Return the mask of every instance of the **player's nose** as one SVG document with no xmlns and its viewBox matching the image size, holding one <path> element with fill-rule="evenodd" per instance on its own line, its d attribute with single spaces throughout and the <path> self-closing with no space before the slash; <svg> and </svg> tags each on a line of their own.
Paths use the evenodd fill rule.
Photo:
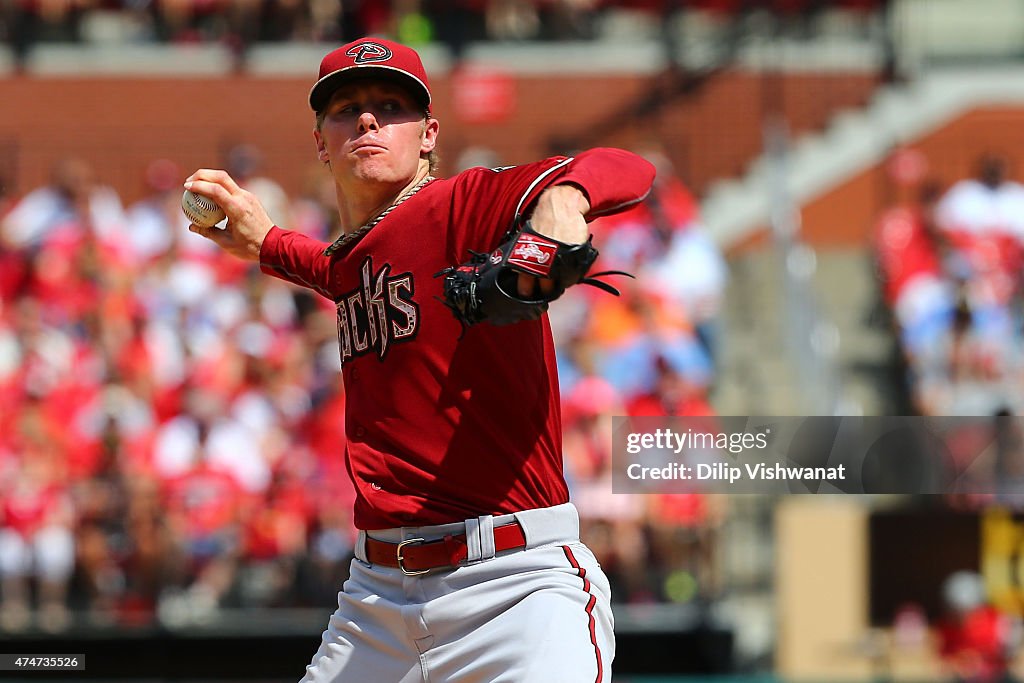
<svg viewBox="0 0 1024 683">
<path fill-rule="evenodd" d="M 358 121 L 359 132 L 377 131 L 380 128 L 379 123 L 373 113 L 369 111 L 365 111 L 359 116 Z"/>
</svg>

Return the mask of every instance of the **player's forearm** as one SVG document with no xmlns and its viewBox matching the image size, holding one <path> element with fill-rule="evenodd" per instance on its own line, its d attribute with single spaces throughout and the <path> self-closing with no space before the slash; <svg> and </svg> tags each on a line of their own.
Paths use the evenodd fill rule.
<svg viewBox="0 0 1024 683">
<path fill-rule="evenodd" d="M 259 259 L 261 270 L 265 273 L 295 284 L 312 289 L 326 297 L 333 298 L 328 289 L 330 264 L 330 258 L 323 255 L 326 244 L 301 233 L 284 229 L 274 226 L 263 240 L 260 250 Z"/>
<path fill-rule="evenodd" d="M 559 179 L 558 183 L 569 183 L 580 187 L 585 191 L 589 206 L 586 218 L 591 219 L 627 209 L 643 200 L 649 192 L 655 176 L 655 167 L 640 156 L 624 150 L 612 148 L 596 148 L 581 153 L 575 157 L 567 173 Z"/>
</svg>

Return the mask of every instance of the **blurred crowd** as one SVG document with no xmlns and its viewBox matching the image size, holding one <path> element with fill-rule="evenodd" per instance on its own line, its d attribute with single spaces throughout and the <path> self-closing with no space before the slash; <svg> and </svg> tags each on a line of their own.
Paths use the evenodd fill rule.
<svg viewBox="0 0 1024 683">
<path fill-rule="evenodd" d="M 421 45 L 433 41 L 446 45 L 457 59 L 470 41 L 590 40 L 608 33 L 603 26 L 636 24 L 665 28 L 676 13 L 693 9 L 729 22 L 740 21 L 754 12 L 771 12 L 804 33 L 824 11 L 835 8 L 865 15 L 885 6 L 885 0 L 562 0 L 360 0 L 340 2 L 336 0 L 8 0 L 0 4 L 0 35 L 11 47 L 19 64 L 32 47 L 41 42 L 121 44 L 156 43 L 224 43 L 241 57 L 249 45 L 290 41 L 343 43 L 365 35 L 386 33 L 405 43 Z"/>
<path fill-rule="evenodd" d="M 999 610 L 991 602 L 982 576 L 972 571 L 958 571 L 949 576 L 943 583 L 942 590 L 945 615 L 936 623 L 940 656 L 949 678 L 957 683 L 1014 683 L 1018 680 L 1011 668 L 1020 651 L 1021 639 L 1021 621 L 1018 615 Z"/>
<path fill-rule="evenodd" d="M 883 212 L 877 225 L 875 245 L 876 262 L 886 308 L 891 312 L 906 370 L 907 389 L 916 413 L 928 415 L 994 414 L 1000 410 L 1018 414 L 1022 408 L 1019 378 L 1024 365 L 1024 283 L 1021 276 L 1024 259 L 1024 185 L 1013 180 L 1005 158 L 987 153 L 977 160 L 975 176 L 957 181 L 945 189 L 929 178 L 927 158 L 915 149 L 900 149 L 888 161 L 889 184 L 897 196 L 892 206 Z"/>
<path fill-rule="evenodd" d="M 333 303 L 264 275 L 189 232 L 179 204 L 184 171 L 170 160 L 154 160 L 144 172 L 149 195 L 125 207 L 116 188 L 101 186 L 91 165 L 70 157 L 55 166 L 50 184 L 0 201 L 0 631 L 34 626 L 59 631 L 77 617 L 99 624 L 144 624 L 201 618 L 225 607 L 329 607 L 347 574 L 354 536 L 350 515 L 354 495 L 343 460 L 345 395 L 341 386 Z M 575 287 L 554 308 L 564 408 L 566 474 L 584 520 L 583 535 L 602 559 L 620 602 L 697 601 L 715 590 L 712 537 L 722 510 L 701 496 L 612 496 L 610 488 L 611 415 L 711 414 L 720 303 L 728 272 L 720 254 L 701 229 L 696 203 L 662 154 L 651 152 L 661 172 L 650 200 L 630 212 L 592 224 L 602 255 L 596 268 L 628 270 L 637 280 L 620 279 L 621 299 Z M 275 222 L 327 241 L 338 229 L 331 178 L 325 172 L 311 180 L 309 192 L 293 198 L 261 170 L 259 149 L 244 144 L 229 151 L 223 167 L 261 198 Z"/>
</svg>

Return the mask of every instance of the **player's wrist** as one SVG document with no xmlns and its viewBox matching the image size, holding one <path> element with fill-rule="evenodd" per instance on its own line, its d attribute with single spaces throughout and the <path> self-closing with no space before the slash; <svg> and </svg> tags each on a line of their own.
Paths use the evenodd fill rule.
<svg viewBox="0 0 1024 683">
<path fill-rule="evenodd" d="M 588 231 L 585 219 L 586 212 L 589 208 L 589 203 L 580 189 L 574 185 L 558 185 L 546 189 L 541 195 L 531 216 L 532 230 L 566 244 L 580 244 L 588 239 Z"/>
<path fill-rule="evenodd" d="M 565 183 L 552 186 L 546 190 L 542 198 L 547 194 L 549 201 L 555 202 L 569 210 L 585 215 L 590 211 L 590 204 L 589 199 L 583 188 L 575 184 L 569 183 Z"/>
</svg>

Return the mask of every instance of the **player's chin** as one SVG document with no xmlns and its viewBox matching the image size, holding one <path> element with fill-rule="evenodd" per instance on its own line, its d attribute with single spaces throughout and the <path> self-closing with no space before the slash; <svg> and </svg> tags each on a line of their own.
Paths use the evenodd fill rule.
<svg viewBox="0 0 1024 683">
<path fill-rule="evenodd" d="M 400 175 L 389 165 L 380 160 L 375 160 L 371 159 L 354 165 L 354 173 L 356 177 L 364 181 L 385 182 L 395 182 L 400 179 Z"/>
</svg>

